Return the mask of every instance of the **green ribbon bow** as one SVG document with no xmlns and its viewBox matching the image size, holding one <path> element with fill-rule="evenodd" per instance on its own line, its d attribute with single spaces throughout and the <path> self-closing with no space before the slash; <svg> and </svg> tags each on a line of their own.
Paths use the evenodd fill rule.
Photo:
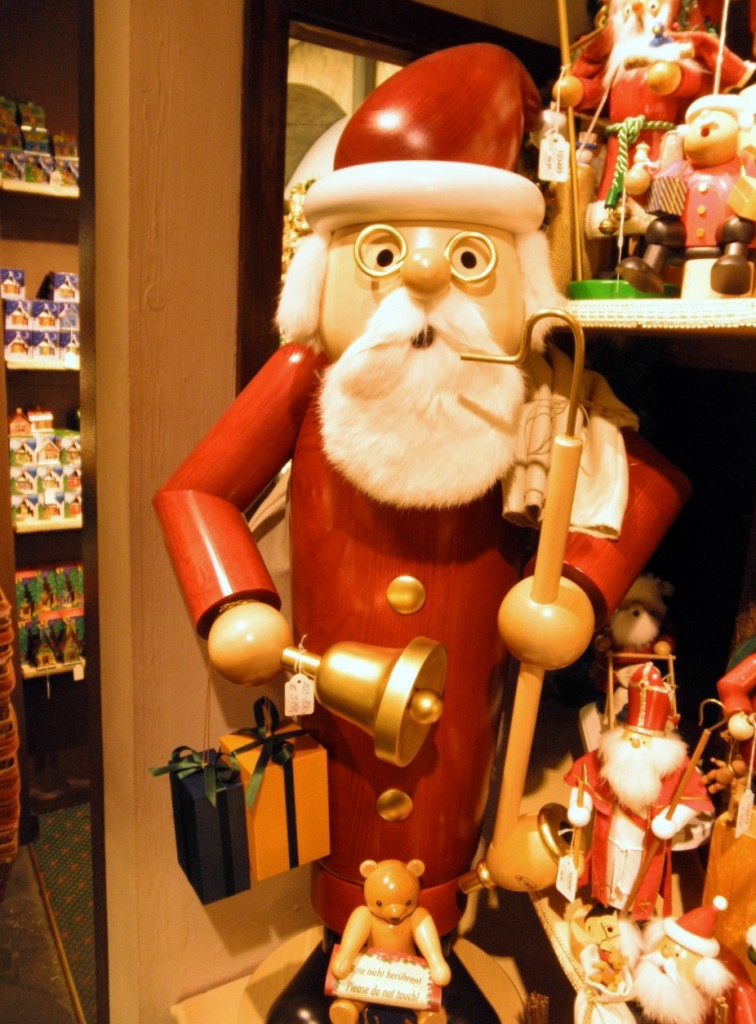
<svg viewBox="0 0 756 1024">
<path fill-rule="evenodd" d="M 283 732 L 276 734 L 280 719 L 277 709 L 267 698 L 261 698 L 254 703 L 253 710 L 256 726 L 235 730 L 234 734 L 252 736 L 256 739 L 227 755 L 232 766 L 238 770 L 239 766 L 236 755 L 254 749 L 260 748 L 260 754 L 245 791 L 245 800 L 248 808 L 253 806 L 261 785 L 265 770 L 270 762 L 285 767 L 294 755 L 294 745 L 286 741 L 292 738 L 306 733 L 298 726 Z"/>
<path fill-rule="evenodd" d="M 248 808 L 252 808 L 259 792 L 267 766 L 271 763 L 279 765 L 283 771 L 285 798 L 285 808 L 289 866 L 294 867 L 298 865 L 298 851 L 293 770 L 292 761 L 295 746 L 287 740 L 306 734 L 302 728 L 295 727 L 276 734 L 280 719 L 276 707 L 266 697 L 254 702 L 253 709 L 256 726 L 250 728 L 235 730 L 235 735 L 248 735 L 256 738 L 228 755 L 231 766 L 238 769 L 237 755 L 253 749 L 261 749 L 258 759 L 245 791 L 245 800 Z"/>
<path fill-rule="evenodd" d="M 205 796 L 214 807 L 217 805 L 217 790 L 238 778 L 238 767 L 223 760 L 217 751 L 211 750 L 199 752 L 190 747 L 182 746 L 174 749 L 167 765 L 147 769 L 155 777 L 168 773 L 174 774 L 179 779 L 199 771 L 203 772 Z"/>
</svg>

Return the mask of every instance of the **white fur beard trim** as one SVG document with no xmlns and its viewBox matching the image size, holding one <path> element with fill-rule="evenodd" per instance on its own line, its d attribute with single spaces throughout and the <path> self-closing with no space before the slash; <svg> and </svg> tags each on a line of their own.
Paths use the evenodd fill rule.
<svg viewBox="0 0 756 1024">
<path fill-rule="evenodd" d="M 387 295 L 372 318 L 367 329 L 325 373 L 320 408 L 325 453 L 331 462 L 358 488 L 376 500 L 398 507 L 439 508 L 463 504 L 478 498 L 503 477 L 513 461 L 524 386 L 521 373 L 516 367 L 462 361 L 459 354 L 467 349 L 500 354 L 474 301 L 451 291 L 427 312 L 401 288 Z M 429 326 L 434 330 L 433 342 L 426 347 L 414 347 L 411 341 Z"/>
<path fill-rule="evenodd" d="M 650 645 L 658 636 L 660 628 L 659 620 L 649 612 L 643 611 L 636 615 L 632 610 L 624 610 L 620 608 L 611 618 L 611 631 L 613 639 L 617 645 L 624 648 L 643 647 Z"/>
<path fill-rule="evenodd" d="M 538 230 L 528 233 L 515 236 L 515 242 L 521 270 L 526 318 L 542 309 L 551 308 L 564 309 L 566 299 L 554 284 L 551 269 L 551 257 L 545 232 Z M 552 318 L 544 318 L 535 325 L 532 334 L 533 349 L 540 352 L 544 350 L 549 329 L 562 322 Z"/>
<path fill-rule="evenodd" d="M 330 237 L 313 234 L 303 238 L 288 268 L 280 296 L 276 319 L 277 325 L 286 341 L 310 346 L 318 352 L 321 348 L 318 331 L 321 299 L 328 262 L 328 252 Z"/>
<path fill-rule="evenodd" d="M 634 997 L 642 1008 L 645 1017 L 660 1024 L 704 1024 L 709 1004 L 707 999 L 688 981 L 680 977 L 672 977 L 664 973 L 661 968 L 646 958 L 642 958 L 635 970 L 633 991 Z"/>
<path fill-rule="evenodd" d="M 681 738 L 673 735 L 662 737 L 649 737 L 648 746 L 635 748 L 623 736 L 624 727 L 619 726 L 600 736 L 599 751 L 601 762 L 600 774 L 608 783 L 623 804 L 631 810 L 642 815 L 658 797 L 663 779 L 681 766 L 686 754 L 686 747 Z"/>
</svg>

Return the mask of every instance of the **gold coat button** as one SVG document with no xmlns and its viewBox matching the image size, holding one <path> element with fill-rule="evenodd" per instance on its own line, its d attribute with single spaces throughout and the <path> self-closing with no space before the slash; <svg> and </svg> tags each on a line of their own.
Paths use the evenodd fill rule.
<svg viewBox="0 0 756 1024">
<path fill-rule="evenodd" d="M 708 184 L 704 182 L 700 182 L 697 186 L 698 191 L 702 194 L 706 193 L 708 190 Z"/>
<path fill-rule="evenodd" d="M 703 237 L 705 233 L 704 229 L 700 228 L 699 228 L 697 229 L 696 230 L 696 235 L 699 239 Z"/>
<path fill-rule="evenodd" d="M 389 607 L 397 613 L 407 615 L 417 612 L 423 607 L 426 597 L 426 591 L 422 583 L 413 576 L 403 575 L 396 578 L 389 583 L 386 592 L 386 596 Z"/>
<path fill-rule="evenodd" d="M 704 216 L 706 213 L 706 206 L 702 204 L 700 204 L 697 208 L 696 212 L 700 216 Z"/>
<path fill-rule="evenodd" d="M 387 821 L 405 821 L 413 811 L 413 801 L 408 794 L 398 789 L 388 789 L 379 796 L 376 802 L 376 808 L 380 817 Z"/>
</svg>

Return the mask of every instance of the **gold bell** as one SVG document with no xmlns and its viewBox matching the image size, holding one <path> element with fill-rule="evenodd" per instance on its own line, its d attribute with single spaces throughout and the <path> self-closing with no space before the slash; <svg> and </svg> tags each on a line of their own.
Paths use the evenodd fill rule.
<svg viewBox="0 0 756 1024">
<path fill-rule="evenodd" d="M 418 636 L 403 649 L 393 649 L 347 641 L 334 644 L 321 657 L 294 647 L 285 648 L 281 657 L 282 666 L 292 671 L 303 673 L 314 681 L 316 699 L 323 707 L 356 725 L 373 736 L 376 756 L 380 759 L 401 767 L 410 763 L 419 751 L 432 725 L 440 718 L 443 708 L 442 694 L 447 666 L 446 650 L 441 644 Z"/>
</svg>

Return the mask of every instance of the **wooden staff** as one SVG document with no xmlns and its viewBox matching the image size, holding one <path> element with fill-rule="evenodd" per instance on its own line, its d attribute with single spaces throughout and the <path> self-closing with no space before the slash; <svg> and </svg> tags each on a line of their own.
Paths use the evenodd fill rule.
<svg viewBox="0 0 756 1024">
<path fill-rule="evenodd" d="M 574 279 L 580 281 L 583 277 L 582 254 L 582 239 L 579 218 L 579 207 L 577 159 L 574 114 L 572 106 L 566 106 L 566 116 L 569 150 L 570 187 L 572 259 Z M 569 38 L 566 6 L 566 0 L 557 0 L 560 52 L 560 59 L 563 72 L 570 64 Z"/>
<path fill-rule="evenodd" d="M 521 353 L 516 356 L 492 356 L 464 352 L 462 359 L 510 363 L 525 357 L 535 324 L 544 317 L 565 320 L 574 336 L 574 365 L 566 432 L 553 439 L 548 485 L 533 577 L 523 579 L 510 590 L 501 605 L 498 621 L 500 632 L 508 650 L 520 663 L 493 836 L 484 860 L 459 882 L 463 892 L 495 885 L 517 890 L 543 887 L 554 882 L 540 873 L 539 856 L 547 854 L 534 823 L 519 816 L 545 672 L 569 665 L 584 651 L 593 634 L 594 618 L 591 603 L 582 589 L 561 575 L 583 443 L 575 433 L 584 359 L 584 335 L 578 320 L 563 310 L 555 308 L 538 311 L 526 323 Z M 542 871 L 555 874 L 556 865 L 545 856 Z"/>
</svg>

